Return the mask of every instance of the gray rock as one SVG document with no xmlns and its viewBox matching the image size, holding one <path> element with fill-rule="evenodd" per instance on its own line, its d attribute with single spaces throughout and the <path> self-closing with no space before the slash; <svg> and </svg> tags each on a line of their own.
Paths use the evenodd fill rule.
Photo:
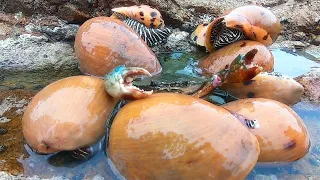
<svg viewBox="0 0 320 180">
<path fill-rule="evenodd" d="M 50 70 L 67 69 L 74 69 L 77 64 L 75 59 L 74 52 L 72 45 L 66 43 L 60 42 L 55 42 L 51 43 L 45 36 L 33 36 L 29 34 L 23 34 L 18 37 L 14 37 L 10 38 L 0 41 L 0 69 L 9 70 L 27 70 L 25 71 L 44 69 L 50 68 Z"/>
<path fill-rule="evenodd" d="M 307 99 L 308 100 L 315 102 L 320 102 L 320 68 L 313 68 L 311 71 L 305 74 L 300 77 L 296 78 L 297 82 L 299 82 L 302 86 L 303 84 L 304 90 L 303 97 Z"/>
</svg>

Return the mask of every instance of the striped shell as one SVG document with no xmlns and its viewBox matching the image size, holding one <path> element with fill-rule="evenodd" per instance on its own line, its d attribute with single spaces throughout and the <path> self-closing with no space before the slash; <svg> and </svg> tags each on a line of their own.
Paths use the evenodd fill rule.
<svg viewBox="0 0 320 180">
<path fill-rule="evenodd" d="M 302 85 L 297 82 L 292 78 L 283 76 L 277 73 L 265 73 L 267 72 L 259 74 L 251 80 L 243 83 L 229 83 L 223 84 L 220 88 L 226 91 L 234 96 L 238 98 L 266 98 L 276 100 L 285 104 L 290 105 L 295 104 L 300 101 L 304 89 Z"/>
<path fill-rule="evenodd" d="M 260 153 L 258 162 L 288 162 L 297 160 L 305 156 L 309 149 L 310 145 L 310 138 L 304 122 L 289 106 L 274 100 L 259 98 L 252 98 L 248 99 L 243 99 L 225 104 L 223 107 L 232 112 L 240 114 L 250 119 L 256 119 L 259 123 L 260 127 L 255 129 L 249 129 L 258 139 L 260 147 Z"/>
<path fill-rule="evenodd" d="M 190 96 L 172 93 L 156 93 L 147 98 L 130 102 L 124 106 L 116 116 L 111 127 L 109 145 L 107 152 L 109 156 L 121 174 L 128 180 L 135 179 L 169 179 L 174 180 L 182 179 L 186 180 L 201 179 L 222 179 L 235 180 L 244 179 L 250 172 L 255 165 L 259 154 L 259 145 L 256 138 L 251 134 L 247 128 L 225 109 L 198 98 L 194 98 Z"/>
<path fill-rule="evenodd" d="M 161 28 L 165 25 L 161 14 L 158 10 L 151 7 L 147 5 L 139 5 L 141 6 L 134 5 L 136 6 L 125 7 L 113 8 L 112 11 L 119 13 L 128 17 L 144 24 L 145 26 L 153 28 Z"/>
<path fill-rule="evenodd" d="M 259 6 L 251 5 L 239 7 L 231 11 L 227 14 L 216 19 L 211 23 L 209 24 L 207 33 L 206 34 L 206 41 L 205 45 L 207 49 L 211 52 L 220 48 L 226 45 L 242 39 L 247 39 L 259 42 L 267 46 L 271 45 L 277 38 L 280 32 L 280 21 L 271 11 L 266 8 Z"/>
</svg>

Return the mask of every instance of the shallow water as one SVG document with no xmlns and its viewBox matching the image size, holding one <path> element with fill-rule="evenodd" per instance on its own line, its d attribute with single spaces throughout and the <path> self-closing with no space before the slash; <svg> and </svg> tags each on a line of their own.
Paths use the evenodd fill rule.
<svg viewBox="0 0 320 180">
<path fill-rule="evenodd" d="M 58 156 L 54 156 L 48 155 L 44 156 L 37 155 L 24 146 L 21 130 L 21 120 L 22 116 L 21 111 L 21 107 L 19 106 L 1 115 L 12 120 L 7 123 L 0 123 L 0 127 L 4 127 L 8 129 L 8 133 L 4 135 L 0 135 L 0 145 L 3 144 L 9 148 L 6 151 L 0 154 L 0 170 L 8 171 L 13 174 L 18 174 L 22 172 L 24 175 L 31 176 L 36 175 L 43 178 L 50 178 L 54 176 L 58 176 L 70 179 L 92 179 L 99 176 L 108 179 L 117 179 L 107 162 L 107 158 L 103 151 L 98 152 L 95 156 L 88 160 L 83 162 L 71 161 L 69 157 L 62 153 Z M 311 146 L 310 151 L 304 158 L 293 163 L 281 164 L 272 163 L 266 164 L 258 164 L 246 179 L 260 179 L 266 176 L 270 178 L 289 179 L 320 178 L 320 105 L 309 102 L 300 102 L 292 107 L 301 117 L 304 121 L 311 136 Z M 77 69 L 66 72 L 18 72 L 4 73 L 0 75 L 0 104 L 4 102 L 7 97 L 16 98 L 12 101 L 19 101 L 23 99 L 29 100 L 37 92 L 50 83 L 64 77 L 81 74 Z M 186 81 L 196 78 L 200 78 L 193 70 L 196 59 L 200 59 L 205 54 L 185 54 L 180 52 L 171 54 L 163 54 L 159 57 L 165 71 L 164 74 L 175 73 L 174 78 L 182 78 Z M 279 50 L 272 50 L 275 57 L 275 71 L 280 72 L 293 78 L 309 71 L 311 67 L 320 65 L 300 55 Z"/>
</svg>

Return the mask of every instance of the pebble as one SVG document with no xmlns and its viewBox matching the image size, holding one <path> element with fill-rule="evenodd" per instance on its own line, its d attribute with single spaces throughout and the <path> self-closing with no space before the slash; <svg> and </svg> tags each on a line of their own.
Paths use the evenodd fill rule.
<svg viewBox="0 0 320 180">
<path fill-rule="evenodd" d="M 8 132 L 7 129 L 3 128 L 0 128 L 0 135 L 3 135 L 7 133 Z"/>
<path fill-rule="evenodd" d="M 0 153 L 2 153 L 6 151 L 7 149 L 7 147 L 3 145 L 0 144 Z"/>
</svg>

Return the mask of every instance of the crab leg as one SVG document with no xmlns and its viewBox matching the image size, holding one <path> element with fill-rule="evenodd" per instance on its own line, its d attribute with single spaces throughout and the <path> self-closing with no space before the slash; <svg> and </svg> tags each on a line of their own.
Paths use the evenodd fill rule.
<svg viewBox="0 0 320 180">
<path fill-rule="evenodd" d="M 123 65 L 122 66 L 118 66 L 109 73 L 105 75 L 105 88 L 108 94 L 115 98 L 119 99 L 130 100 L 140 99 L 145 98 L 152 94 L 153 93 L 152 89 L 151 91 L 145 91 L 133 85 L 132 83 L 137 77 L 148 76 L 152 76 L 148 71 L 142 68 L 136 67 L 127 67 Z"/>
<path fill-rule="evenodd" d="M 222 70 L 216 75 L 214 75 L 206 82 L 204 84 L 199 90 L 192 94 L 192 96 L 197 97 L 199 98 L 208 94 L 215 88 L 222 85 L 224 83 L 238 83 L 247 81 L 253 78 L 263 70 L 262 67 L 256 66 L 258 65 L 253 64 L 253 59 L 256 54 L 257 54 L 258 50 L 257 49 L 253 49 L 244 55 L 240 55 L 235 58 L 229 66 Z"/>
</svg>

